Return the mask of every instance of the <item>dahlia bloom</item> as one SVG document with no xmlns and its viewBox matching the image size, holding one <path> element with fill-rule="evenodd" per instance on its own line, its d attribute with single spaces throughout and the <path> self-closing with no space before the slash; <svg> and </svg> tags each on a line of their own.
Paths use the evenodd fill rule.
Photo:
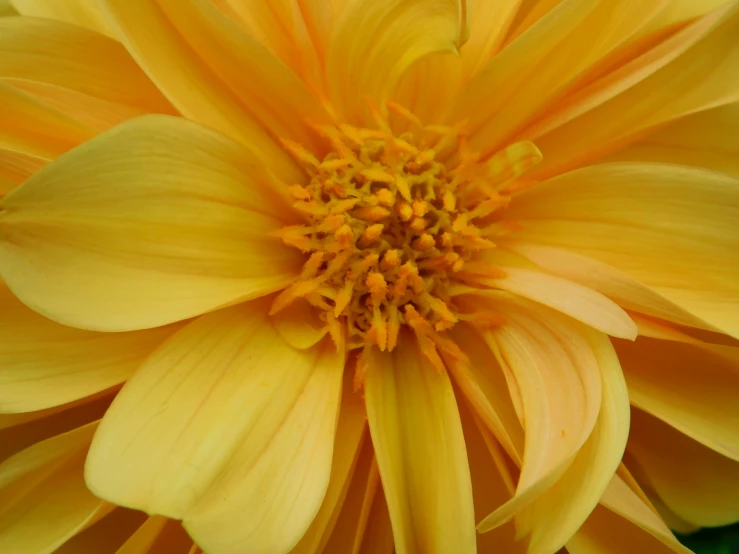
<svg viewBox="0 0 739 554">
<path fill-rule="evenodd" d="M 0 551 L 18 553 L 392 553 L 656 554 L 687 551 L 670 533 L 739 521 L 739 2 L 730 0 L 122 0 L 12 0 L 21 16 L 0 17 L 0 277 L 0 449 Z"/>
</svg>

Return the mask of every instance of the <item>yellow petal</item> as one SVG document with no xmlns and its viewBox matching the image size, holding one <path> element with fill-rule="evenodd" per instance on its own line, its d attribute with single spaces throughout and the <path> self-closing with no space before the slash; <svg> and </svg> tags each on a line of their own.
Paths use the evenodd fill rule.
<svg viewBox="0 0 739 554">
<path fill-rule="evenodd" d="M 121 44 L 107 37 L 75 25 L 49 19 L 26 17 L 0 18 L 0 78 L 39 82 L 68 89 L 113 103 L 138 108 L 141 112 L 172 113 L 172 108 L 132 59 Z"/>
<path fill-rule="evenodd" d="M 492 153 L 507 145 L 518 131 L 555 100 L 570 91 L 588 68 L 629 39 L 663 7 L 665 0 L 646 2 L 638 0 L 580 0 L 561 3 L 550 11 L 524 34 L 495 56 L 459 96 L 447 119 L 452 122 L 469 118 L 470 146 L 485 153 Z"/>
<path fill-rule="evenodd" d="M 615 343 L 627 380 L 632 404 L 663 420 L 695 440 L 727 457 L 739 461 L 739 416 L 736 409 L 736 403 L 739 396 L 739 348 L 684 343 L 646 338 L 640 338 L 634 344 L 621 341 Z"/>
<path fill-rule="evenodd" d="M 127 333 L 100 333 L 80 330 L 64 326 L 40 316 L 19 302 L 5 285 L 0 285 L 0 402 L 0 412 L 27 412 L 57 406 L 98 393 L 121 383 L 131 376 L 148 354 L 178 328 L 171 326 Z"/>
<path fill-rule="evenodd" d="M 328 330 L 326 323 L 320 320 L 318 310 L 302 299 L 297 299 L 285 308 L 270 316 L 270 321 L 282 338 L 289 344 L 295 348 L 302 349 L 310 348 L 316 344 L 327 334 Z"/>
<path fill-rule="evenodd" d="M 723 172 L 739 179 L 739 145 L 736 140 L 736 130 L 739 125 L 739 103 L 734 103 L 697 113 L 680 119 L 607 158 L 603 161 L 635 161 L 668 163 L 693 166 Z"/>
<path fill-rule="evenodd" d="M 18 15 L 18 13 L 9 0 L 0 0 L 0 16 L 4 17 L 7 16 L 13 16 Z"/>
<path fill-rule="evenodd" d="M 125 45 L 158 86 L 184 116 L 216 129 L 248 146 L 281 178 L 289 182 L 301 179 L 302 173 L 290 156 L 280 147 L 274 135 L 293 139 L 293 133 L 288 134 L 289 124 L 306 126 L 302 118 L 315 113 L 306 109 L 310 102 L 302 84 L 263 47 L 243 32 L 214 6 L 200 0 L 154 3 L 148 0 L 105 0 L 100 4 Z M 304 135 L 298 134 L 296 140 Z"/>
<path fill-rule="evenodd" d="M 45 158 L 19 152 L 15 150 L 0 148 L 0 179 L 2 179 L 2 184 L 0 187 L 0 195 L 4 195 L 8 193 L 19 184 L 23 182 L 42 167 L 49 161 Z"/>
<path fill-rule="evenodd" d="M 686 521 L 699 526 L 720 526 L 735 522 L 739 516 L 739 463 L 721 455 L 686 436 L 665 423 L 635 408 L 632 413 L 632 428 L 627 452 L 632 456 L 635 464 L 648 481 L 649 486 L 673 512 Z"/>
<path fill-rule="evenodd" d="M 597 507 L 591 516 L 581 529 L 567 544 L 567 551 L 571 554 L 622 554 L 626 553 L 641 554 L 691 554 L 690 550 L 680 544 L 657 514 L 648 506 L 617 477 L 616 476 L 604 495 L 601 506 Z"/>
<path fill-rule="evenodd" d="M 149 358 L 126 385 L 105 416 L 87 459 L 87 483 L 97 495 L 127 506 L 180 519 L 204 550 L 224 553 L 248 551 L 286 551 L 297 543 L 318 510 L 328 483 L 344 359 L 327 340 L 322 347 L 300 352 L 285 344 L 266 319 L 267 303 L 260 302 L 228 308 L 201 317 L 176 334 Z"/>
<path fill-rule="evenodd" d="M 26 93 L 12 86 L 0 81 L 0 117 L 2 117 L 3 125 L 0 131 L 0 149 L 29 155 L 47 160 L 53 159 L 95 135 L 94 130 L 69 116 Z"/>
<path fill-rule="evenodd" d="M 367 524 L 360 550 L 361 554 L 393 554 L 395 551 L 394 539 L 392 529 L 392 525 L 387 504 L 382 489 L 378 489 L 377 493 L 372 503 L 371 509 L 367 517 Z"/>
<path fill-rule="evenodd" d="M 26 304 L 48 317 L 66 324 L 95 330 L 120 331 L 158 326 L 279 289 L 291 281 L 291 273 L 299 271 L 300 258 L 266 234 L 283 223 L 267 213 L 281 213 L 267 189 L 271 176 L 261 171 L 256 159 L 239 145 L 197 124 L 166 116 L 146 116 L 120 125 L 54 161 L 0 202 L 0 271 L 8 286 Z"/>
<path fill-rule="evenodd" d="M 520 6 L 522 0 L 471 0 L 469 4 L 470 16 L 470 35 L 469 40 L 461 49 L 463 72 L 463 79 L 468 82 L 476 73 L 482 69 L 491 58 L 497 54 Z"/>
<path fill-rule="evenodd" d="M 354 391 L 351 372 L 345 371 L 342 398 L 336 434 L 329 484 L 322 505 L 311 525 L 296 546 L 291 550 L 291 554 L 314 554 L 323 552 L 340 515 L 343 506 L 346 500 L 359 459 L 362 445 L 365 441 L 366 417 L 363 400 L 360 394 Z"/>
<path fill-rule="evenodd" d="M 466 0 L 378 0 L 371 2 L 350 2 L 339 16 L 329 44 L 326 65 L 326 76 L 331 99 L 338 112 L 346 120 L 353 123 L 369 121 L 366 100 L 367 95 L 381 106 L 388 100 L 403 73 L 415 62 L 431 54 L 446 52 L 455 53 L 466 40 L 468 33 Z"/>
<path fill-rule="evenodd" d="M 507 482 L 509 475 L 504 476 L 492 456 L 484 436 L 480 432 L 471 409 L 466 406 L 464 402 L 459 402 L 460 412 L 470 470 L 473 493 L 476 520 L 481 520 L 498 507 L 510 499 L 511 495 Z M 509 554 L 526 554 L 526 548 L 525 541 L 516 541 L 514 525 L 510 523 L 499 527 L 489 532 L 477 534 L 477 552 L 484 554 L 499 552 Z"/>
<path fill-rule="evenodd" d="M 4 502 L 0 510 L 0 551 L 22 554 L 50 553 L 69 538 L 109 512 L 114 507 L 91 495 L 85 486 L 83 478 L 84 456 L 97 423 L 93 423 L 39 443 L 11 457 L 0 464 L 0 491 Z"/>
<path fill-rule="evenodd" d="M 391 519 L 397 554 L 425 553 L 475 552 L 474 511 L 471 485 L 462 429 L 452 387 L 448 377 L 440 373 L 427 362 L 408 334 L 401 336 L 397 349 L 390 353 L 383 353 L 373 350 L 365 385 L 368 420 Z"/>
<path fill-rule="evenodd" d="M 521 473 L 514 498 L 489 515 L 480 525 L 480 529 L 486 530 L 506 522 L 515 514 L 533 502 L 559 479 L 570 465 L 593 431 L 597 421 L 602 402 L 602 382 L 599 359 L 588 339 L 587 330 L 577 323 L 551 310 L 523 301 L 498 299 L 499 313 L 507 320 L 505 325 L 490 332 L 497 345 L 501 359 L 509 366 L 520 390 L 524 414 L 525 446 Z"/>
<path fill-rule="evenodd" d="M 123 508 L 116 508 L 109 514 L 63 544 L 54 554 L 116 554 L 116 550 L 127 541 L 148 518 L 143 513 Z M 185 551 L 177 554 L 187 554 Z"/>
<path fill-rule="evenodd" d="M 11 0 L 13 5 L 21 15 L 38 17 L 62 21 L 83 27 L 116 38 L 95 3 L 88 0 Z"/>
<path fill-rule="evenodd" d="M 496 360 L 493 352 L 478 334 L 476 329 L 464 323 L 460 323 L 450 332 L 450 336 L 466 355 L 468 360 L 453 359 L 445 356 L 446 363 L 452 377 L 474 409 L 476 413 L 492 432 L 514 462 L 520 465 L 524 442 L 523 430 L 519 421 L 509 388 L 516 384 L 507 382 L 507 375 Z"/>
<path fill-rule="evenodd" d="M 629 396 L 619 362 L 608 338 L 597 332 L 583 330 L 597 358 L 603 385 L 602 389 L 603 395 L 598 419 L 592 433 L 567 470 L 555 485 L 539 497 L 523 517 L 532 530 L 527 554 L 548 554 L 563 546 L 582 525 L 596 506 L 613 477 L 623 455 L 629 431 Z"/>
<path fill-rule="evenodd" d="M 720 7 L 730 2 L 732 0 L 671 0 L 666 7 L 647 27 L 651 28 L 667 27 L 699 17 L 703 16 Z"/>
<path fill-rule="evenodd" d="M 581 284 L 601 293 L 614 301 L 621 307 L 685 325 L 697 327 L 707 327 L 706 323 L 663 297 L 636 279 L 614 267 L 595 259 L 566 249 L 520 241 L 513 239 L 502 242 L 505 246 L 534 262 L 549 272 Z"/>
<path fill-rule="evenodd" d="M 739 230 L 739 184 L 734 178 L 703 170 L 658 164 L 621 163 L 593 166 L 569 173 L 532 188 L 515 199 L 509 210 L 509 217 L 524 228 L 516 234 L 516 239 L 567 249 L 615 267 L 714 328 L 739 336 L 739 281 L 736 277 L 739 272 Z"/>
<path fill-rule="evenodd" d="M 535 141 L 543 155 L 543 162 L 533 169 L 532 175 L 550 176 L 584 164 L 622 148 L 642 138 L 646 133 L 681 117 L 739 100 L 739 75 L 733 70 L 739 62 L 739 45 L 734 38 L 739 32 L 739 4 L 731 2 L 683 31 L 687 36 L 677 35 L 655 52 L 646 52 L 647 60 L 638 59 L 615 75 L 606 77 L 604 90 L 600 90 L 601 83 L 595 83 L 592 87 L 598 91 L 583 92 L 573 104 L 577 117 L 567 116 L 564 123 L 540 137 L 538 132 L 527 131 L 527 138 Z M 587 111 L 582 113 L 583 102 Z M 595 99 L 586 97 L 592 93 Z M 658 62 L 652 60 L 656 55 Z"/>
<path fill-rule="evenodd" d="M 487 285 L 509 291 L 557 310 L 599 330 L 616 337 L 632 339 L 637 336 L 637 328 L 626 312 L 615 303 L 596 291 L 573 282 L 547 273 L 514 267 L 500 267 L 505 273 L 506 277 L 484 279 Z"/>
</svg>

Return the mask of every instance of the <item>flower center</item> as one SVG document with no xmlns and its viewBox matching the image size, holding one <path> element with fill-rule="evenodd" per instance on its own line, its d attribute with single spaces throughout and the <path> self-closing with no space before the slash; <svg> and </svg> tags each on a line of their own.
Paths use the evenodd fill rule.
<svg viewBox="0 0 739 554">
<path fill-rule="evenodd" d="M 337 343 L 345 337 L 349 349 L 372 347 L 393 351 L 402 325 L 409 326 L 432 361 L 439 364 L 437 349 L 457 349 L 443 334 L 460 320 L 470 317 L 455 306 L 455 285 L 474 285 L 476 275 L 501 276 L 499 271 L 479 260 L 479 252 L 495 247 L 494 238 L 507 230 L 498 213 L 511 200 L 506 191 L 512 180 L 542 157 L 531 142 L 518 142 L 485 162 L 467 151 L 465 138 L 461 130 L 442 126 L 422 126 L 413 115 L 393 103 L 389 106 L 414 123 L 415 129 L 395 136 L 384 119 L 376 117 L 379 129 L 364 129 L 347 125 L 320 129 L 330 142 L 332 149 L 321 161 L 297 144 L 284 141 L 285 146 L 311 176 L 308 184 L 288 187 L 295 200 L 294 207 L 305 216 L 306 224 L 281 228 L 275 233 L 287 244 L 305 252 L 308 258 L 298 281 L 278 295 L 272 306 L 273 314 L 301 297 L 322 311 L 322 316 Z"/>
</svg>

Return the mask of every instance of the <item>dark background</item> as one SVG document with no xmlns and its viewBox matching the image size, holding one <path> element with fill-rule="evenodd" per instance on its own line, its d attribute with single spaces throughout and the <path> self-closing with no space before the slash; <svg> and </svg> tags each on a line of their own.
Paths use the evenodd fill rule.
<svg viewBox="0 0 739 554">
<path fill-rule="evenodd" d="M 678 538 L 688 547 L 698 554 L 739 554 L 739 524 L 720 528 L 708 529 L 704 529 L 696 533 L 689 535 L 678 535 Z"/>
</svg>

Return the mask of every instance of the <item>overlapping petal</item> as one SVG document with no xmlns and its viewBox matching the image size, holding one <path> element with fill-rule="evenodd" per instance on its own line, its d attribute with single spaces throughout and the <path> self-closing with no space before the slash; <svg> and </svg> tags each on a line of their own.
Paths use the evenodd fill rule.
<svg viewBox="0 0 739 554">
<path fill-rule="evenodd" d="M 10 288 L 26 305 L 64 324 L 96 330 L 121 331 L 158 326 L 279 289 L 290 281 L 292 272 L 299 270 L 300 256 L 269 237 L 268 232 L 282 225 L 280 204 L 272 188 L 274 178 L 261 167 L 257 158 L 238 144 L 196 124 L 165 116 L 147 116 L 121 125 L 60 158 L 2 199 L 0 217 L 0 273 Z"/>
<path fill-rule="evenodd" d="M 736 278 L 739 267 L 739 185 L 735 179 L 721 174 L 692 168 L 655 164 L 600 164 L 571 172 L 537 186 L 516 198 L 509 211 L 510 218 L 522 226 L 515 238 L 538 244 L 563 248 L 615 267 L 703 322 L 703 327 L 717 329 L 735 335 L 739 334 L 739 282 Z M 629 298 L 638 303 L 640 298 Z"/>
<path fill-rule="evenodd" d="M 448 376 L 435 370 L 422 355 L 409 334 L 404 334 L 392 354 L 372 350 L 365 386 L 368 419 L 393 529 L 396 550 L 399 554 L 460 552 L 465 553 L 475 552 L 474 510 L 471 485 L 462 429 L 452 387 Z"/>
<path fill-rule="evenodd" d="M 100 33 L 114 37 L 113 33 L 95 2 L 88 0 L 11 0 L 12 4 L 22 16 L 33 16 L 62 21 L 90 29 Z"/>
<path fill-rule="evenodd" d="M 266 321 L 267 303 L 261 302 L 236 306 L 202 316 L 175 335 L 155 352 L 128 382 L 104 418 L 89 454 L 86 471 L 87 483 L 96 494 L 120 504 L 184 520 L 185 526 L 206 551 L 220 552 L 267 551 L 286 552 L 300 540 L 318 510 L 328 485 L 337 415 L 340 401 L 343 353 L 337 353 L 331 343 L 303 352 L 289 347 Z"/>
</svg>

